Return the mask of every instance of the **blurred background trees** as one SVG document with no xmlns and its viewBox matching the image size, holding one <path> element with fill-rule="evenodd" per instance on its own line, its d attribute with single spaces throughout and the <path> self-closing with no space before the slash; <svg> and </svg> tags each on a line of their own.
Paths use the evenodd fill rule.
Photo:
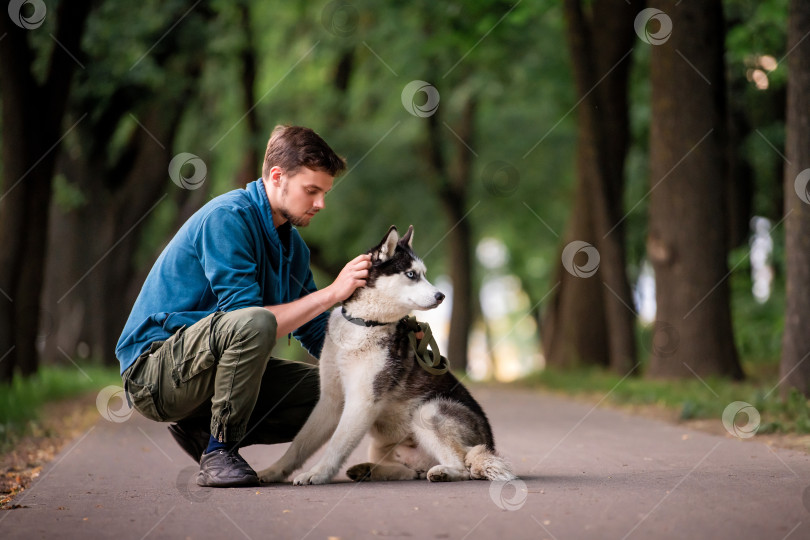
<svg viewBox="0 0 810 540">
<path fill-rule="evenodd" d="M 596 366 L 651 377 L 766 376 L 807 393 L 810 369 L 808 334 L 807 192 L 797 188 L 807 167 L 808 17 L 799 0 L 734 0 L 692 3 L 670 1 L 458 2 L 337 0 L 322 2 L 101 0 L 90 2 L 32 1 L 20 5 L 21 18 L 2 17 L 0 44 L 3 162 L 0 195 L 0 379 L 35 371 L 38 364 L 89 358 L 114 365 L 114 346 L 147 271 L 183 220 L 212 197 L 258 178 L 267 135 L 279 122 L 312 126 L 349 162 L 349 172 L 336 181 L 325 211 L 302 234 L 312 250 L 318 283 L 326 284 L 348 259 L 372 246 L 389 225 L 416 225 L 416 248 L 428 265 L 431 279 L 449 295 L 447 310 L 427 314 L 452 365 L 473 375 L 507 380 L 544 367 Z M 182 153 L 180 176 L 195 183 L 172 181 L 168 164 Z M 296 347 L 279 354 L 301 355 Z"/>
</svg>

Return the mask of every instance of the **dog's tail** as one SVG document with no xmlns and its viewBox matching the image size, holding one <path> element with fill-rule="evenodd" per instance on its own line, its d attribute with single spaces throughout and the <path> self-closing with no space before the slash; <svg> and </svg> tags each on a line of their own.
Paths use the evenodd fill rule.
<svg viewBox="0 0 810 540">
<path fill-rule="evenodd" d="M 472 447 L 467 453 L 465 459 L 465 464 L 473 479 L 481 479 L 493 481 L 509 481 L 517 478 L 513 471 L 511 466 L 506 460 L 495 453 L 482 444 Z"/>
</svg>

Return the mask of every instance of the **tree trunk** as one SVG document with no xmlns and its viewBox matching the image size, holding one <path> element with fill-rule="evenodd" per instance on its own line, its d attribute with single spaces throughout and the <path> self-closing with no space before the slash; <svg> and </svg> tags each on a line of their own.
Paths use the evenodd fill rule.
<svg viewBox="0 0 810 540">
<path fill-rule="evenodd" d="M 250 6 L 246 3 L 240 3 L 238 7 L 245 41 L 240 57 L 242 68 L 242 77 L 241 86 L 246 114 L 248 148 L 246 150 L 240 169 L 234 179 L 235 186 L 240 188 L 253 181 L 261 175 L 263 155 L 261 150 L 265 137 L 260 132 L 256 109 L 255 84 L 257 69 L 257 61 L 255 47 L 251 25 Z"/>
<path fill-rule="evenodd" d="M 57 324 L 46 341 L 43 358 L 60 361 L 65 355 L 76 356 L 79 342 L 87 343 L 91 355 L 108 365 L 116 364 L 115 345 L 146 275 L 135 266 L 133 255 L 138 251 L 146 223 L 160 205 L 175 203 L 180 224 L 192 207 L 198 208 L 207 196 L 205 187 L 193 191 L 181 190 L 167 178 L 167 167 L 173 156 L 172 145 L 184 109 L 176 103 L 187 103 L 192 96 L 182 93 L 177 102 L 170 99 L 164 102 L 145 96 L 152 104 L 149 111 L 139 114 L 142 127 L 135 130 L 119 162 L 109 164 L 107 147 L 108 139 L 95 140 L 105 129 L 95 124 L 79 127 L 81 139 L 90 142 L 69 155 L 62 155 L 60 170 L 70 184 L 80 190 L 86 199 L 81 207 L 66 211 L 54 205 L 51 209 L 54 221 L 47 265 L 48 285 L 43 296 L 43 309 Z M 104 111 L 99 117 L 115 118 L 111 126 L 127 118 L 133 104 L 128 103 Z M 163 149 L 152 137 L 167 144 Z"/>
<path fill-rule="evenodd" d="M 438 113 L 427 118 L 429 163 L 435 178 L 434 183 L 448 222 L 449 261 L 450 277 L 453 284 L 453 300 L 446 356 L 452 370 L 466 370 L 467 364 L 469 334 L 472 321 L 472 237 L 466 205 L 472 164 L 472 155 L 467 146 L 473 144 L 475 115 L 478 105 L 473 97 L 468 97 L 462 108 L 462 114 L 459 124 L 454 130 L 458 137 L 453 147 L 453 159 L 451 167 L 447 165 L 442 152 L 441 126 Z"/>
<path fill-rule="evenodd" d="M 59 144 L 64 136 L 63 122 L 70 82 L 77 64 L 67 51 L 79 54 L 79 44 L 90 9 L 90 2 L 60 3 L 56 13 L 56 40 L 61 46 L 53 46 L 44 82 L 38 84 L 33 74 L 34 53 L 28 42 L 28 31 L 13 24 L 9 17 L 0 17 L 0 33 L 8 37 L 0 50 L 0 67 L 3 73 L 2 82 L 3 167 L 4 187 L 0 208 L 0 247 L 0 289 L 4 298 L 0 298 L 0 379 L 9 380 L 16 370 L 25 375 L 35 372 L 39 361 L 36 347 L 45 264 L 45 251 L 53 176 Z"/>
<path fill-rule="evenodd" d="M 61 362 L 65 355 L 76 356 L 79 342 L 89 345 L 89 354 L 107 364 L 115 364 L 114 348 L 128 315 L 154 257 L 146 253 L 147 262 L 140 268 L 136 266 L 135 256 L 142 247 L 143 234 L 154 215 L 167 205 L 176 205 L 175 226 L 167 225 L 156 234 L 172 234 L 189 214 L 206 200 L 209 184 L 192 191 L 180 189 L 168 178 L 167 167 L 175 153 L 173 143 L 186 107 L 193 103 L 198 91 L 198 81 L 208 55 L 202 37 L 199 46 L 189 46 L 189 38 L 200 34 L 184 25 L 167 34 L 162 47 L 152 52 L 154 65 L 162 69 L 184 73 L 186 77 L 158 87 L 143 86 L 138 80 L 122 80 L 105 99 L 70 103 L 75 110 L 90 111 L 86 120 L 76 128 L 75 137 L 82 142 L 60 156 L 59 171 L 73 188 L 81 192 L 85 200 L 74 208 L 50 207 L 54 222 L 48 247 L 47 282 L 42 308 L 55 323 L 45 341 L 43 358 Z M 203 23 L 213 19 L 216 15 L 204 2 L 190 16 Z M 114 141 L 113 133 L 121 132 L 122 125 L 131 124 L 133 116 L 138 122 L 126 141 Z M 94 76 L 92 72 L 81 72 L 80 84 L 94 83 L 83 79 Z M 177 19 L 166 19 L 167 26 L 175 23 Z M 154 247 L 159 253 L 163 245 Z"/>
<path fill-rule="evenodd" d="M 649 371 L 650 377 L 686 377 L 714 375 L 742 378 L 731 325 L 727 259 L 728 252 L 726 194 L 726 125 L 723 10 L 721 0 L 694 3 L 659 0 L 651 3 L 671 18 L 673 30 L 665 44 L 652 45 L 651 70 L 652 99 L 650 147 L 651 186 L 647 251 L 655 271 L 656 281 L 657 320 L 670 326 L 678 345 L 664 348 L 654 346 Z"/>
<path fill-rule="evenodd" d="M 624 162 L 628 145 L 627 81 L 633 40 L 632 22 L 637 8 L 632 4 L 597 1 L 586 15 L 579 0 L 566 0 L 565 10 L 576 88 L 581 101 L 578 110 L 577 182 L 572 218 L 564 238 L 565 245 L 575 240 L 585 241 L 596 247 L 600 255 L 599 273 L 587 278 L 574 276 L 561 266 L 557 266 L 558 286 L 544 320 L 543 337 L 546 360 L 550 365 L 565 366 L 580 364 L 606 365 L 622 375 L 635 368 L 634 312 L 631 291 L 625 272 L 625 253 L 622 202 L 624 182 Z"/>
<path fill-rule="evenodd" d="M 788 39 L 788 63 L 786 165 L 784 178 L 785 202 L 787 301 L 780 373 L 781 378 L 780 389 L 782 395 L 787 396 L 792 388 L 797 388 L 805 397 L 810 397 L 810 332 L 810 303 L 806 300 L 810 294 L 810 103 L 810 40 L 805 39 L 810 30 L 810 4 L 803 0 L 792 0 L 790 4 Z"/>
</svg>

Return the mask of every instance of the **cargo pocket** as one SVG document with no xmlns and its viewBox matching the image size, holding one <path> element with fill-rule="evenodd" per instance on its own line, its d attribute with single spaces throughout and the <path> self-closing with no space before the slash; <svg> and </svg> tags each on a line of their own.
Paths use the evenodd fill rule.
<svg viewBox="0 0 810 540">
<path fill-rule="evenodd" d="M 133 407 L 146 418 L 156 421 L 165 421 L 165 416 L 160 409 L 157 404 L 156 394 L 154 386 L 148 383 L 142 384 L 136 381 L 130 379 L 126 381 L 127 391 L 132 402 Z"/>
<path fill-rule="evenodd" d="M 194 329 L 190 332 L 186 331 L 185 325 L 174 335 L 174 341 L 171 345 L 172 369 L 172 383 L 175 388 L 179 387 L 201 373 L 213 367 L 217 360 L 211 350 L 208 336 L 209 332 L 201 331 L 203 329 Z"/>
</svg>

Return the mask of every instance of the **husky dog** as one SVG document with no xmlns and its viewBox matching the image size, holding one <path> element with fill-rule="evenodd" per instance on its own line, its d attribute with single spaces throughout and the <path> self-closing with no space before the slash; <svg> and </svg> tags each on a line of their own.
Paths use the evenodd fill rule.
<svg viewBox="0 0 810 540">
<path fill-rule="evenodd" d="M 371 250 L 372 262 L 366 286 L 359 289 L 331 314 L 320 362 L 320 400 L 283 457 L 258 475 L 263 482 L 283 482 L 331 437 L 323 457 L 310 470 L 295 477 L 294 485 L 329 483 L 367 432 L 372 433 L 369 462 L 348 468 L 347 475 L 354 481 L 427 479 L 431 481 L 453 481 L 479 479 L 506 481 L 516 478 L 509 465 L 496 454 L 490 425 L 481 407 L 450 372 L 435 376 L 418 365 L 408 337 L 409 331 L 403 319 L 412 311 L 436 308 L 445 296 L 425 279 L 426 266 L 412 251 L 413 227 L 399 240 L 397 228 L 392 226 L 380 244 Z"/>
</svg>

